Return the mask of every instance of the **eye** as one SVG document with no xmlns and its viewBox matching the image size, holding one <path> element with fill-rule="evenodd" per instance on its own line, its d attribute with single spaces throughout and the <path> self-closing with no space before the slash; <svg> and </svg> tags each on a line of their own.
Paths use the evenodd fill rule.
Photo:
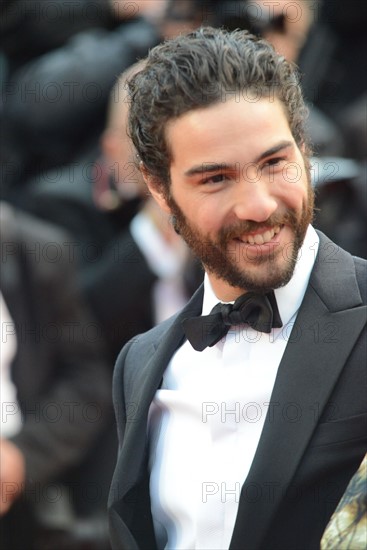
<svg viewBox="0 0 367 550">
<path fill-rule="evenodd" d="M 285 157 L 272 157 L 264 162 L 264 163 L 261 167 L 261 172 L 270 174 L 272 176 L 277 173 L 279 172 L 280 173 L 284 168 L 285 164 L 287 160 Z"/>
<path fill-rule="evenodd" d="M 275 167 L 280 165 L 286 159 L 283 157 L 275 157 L 268 160 L 264 163 L 263 167 Z"/>
<path fill-rule="evenodd" d="M 212 175 L 204 179 L 201 183 L 204 184 L 212 184 L 221 183 L 228 179 L 226 175 L 221 173 L 213 175 Z"/>
</svg>

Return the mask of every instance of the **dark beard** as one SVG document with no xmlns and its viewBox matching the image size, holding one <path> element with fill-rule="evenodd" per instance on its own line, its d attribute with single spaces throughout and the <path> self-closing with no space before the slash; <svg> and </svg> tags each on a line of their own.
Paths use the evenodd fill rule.
<svg viewBox="0 0 367 550">
<path fill-rule="evenodd" d="M 308 183 L 308 198 L 300 217 L 295 211 L 288 209 L 283 216 L 275 215 L 271 217 L 264 223 L 259 223 L 251 221 L 245 221 L 223 228 L 219 231 L 217 241 L 213 241 L 208 235 L 204 235 L 196 228 L 190 225 L 185 216 L 171 195 L 167 199 L 173 216 L 175 229 L 180 234 L 194 254 L 203 264 L 206 270 L 235 288 L 240 288 L 246 291 L 265 293 L 285 285 L 290 281 L 294 271 L 300 249 L 304 240 L 307 229 L 313 218 L 314 194 L 310 183 Z M 264 265 L 265 273 L 260 277 L 245 268 L 239 269 L 239 258 L 235 258 L 235 249 L 231 250 L 231 243 L 233 239 L 263 226 L 274 227 L 280 225 L 286 225 L 293 231 L 294 235 L 293 241 L 281 251 L 285 259 L 279 266 L 277 247 L 269 245 L 269 255 L 257 255 L 246 260 L 253 265 Z M 237 253 L 241 250 L 237 248 Z"/>
</svg>

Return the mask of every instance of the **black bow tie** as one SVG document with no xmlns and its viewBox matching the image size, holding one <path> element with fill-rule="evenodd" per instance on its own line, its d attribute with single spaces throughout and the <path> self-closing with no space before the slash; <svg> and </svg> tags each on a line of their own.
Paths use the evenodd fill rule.
<svg viewBox="0 0 367 550">
<path fill-rule="evenodd" d="M 251 292 L 245 294 L 241 296 L 232 304 L 227 304 L 219 303 L 214 307 L 209 315 L 190 318 L 183 320 L 182 324 L 187 338 L 195 350 L 202 351 L 207 347 L 212 347 L 222 338 L 227 334 L 231 326 L 247 323 L 254 329 L 263 332 L 270 333 L 272 328 L 278 328 L 282 327 L 282 323 L 273 290 L 266 295 L 262 295 Z"/>
</svg>

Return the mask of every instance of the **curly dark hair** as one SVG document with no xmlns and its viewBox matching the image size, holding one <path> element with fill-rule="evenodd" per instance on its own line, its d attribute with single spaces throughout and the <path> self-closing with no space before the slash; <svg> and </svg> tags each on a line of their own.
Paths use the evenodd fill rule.
<svg viewBox="0 0 367 550">
<path fill-rule="evenodd" d="M 129 92 L 131 100 L 129 118 L 129 132 L 139 157 L 148 173 L 152 176 L 155 183 L 165 194 L 169 193 L 171 153 L 165 137 L 165 128 L 168 121 L 196 108 L 201 108 L 218 103 L 234 95 L 239 98 L 241 94 L 250 101 L 256 102 L 262 97 L 277 97 L 283 102 L 288 118 L 292 134 L 297 144 L 305 146 L 309 152 L 305 129 L 305 121 L 307 113 L 296 68 L 283 57 L 277 54 L 272 46 L 266 41 L 255 36 L 244 30 L 229 31 L 207 27 L 203 27 L 195 31 L 164 42 L 151 50 L 145 62 L 144 68 L 129 81 Z"/>
</svg>

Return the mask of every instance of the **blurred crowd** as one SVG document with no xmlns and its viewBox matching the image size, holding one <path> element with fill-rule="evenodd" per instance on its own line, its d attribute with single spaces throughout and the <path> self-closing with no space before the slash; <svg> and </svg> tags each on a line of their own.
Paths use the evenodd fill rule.
<svg viewBox="0 0 367 550">
<path fill-rule="evenodd" d="M 111 377 L 116 356 L 125 342 L 173 314 L 187 301 L 202 279 L 202 270 L 172 228 L 170 221 L 147 194 L 126 129 L 129 100 L 125 82 L 140 66 L 149 49 L 168 37 L 205 25 L 248 29 L 267 38 L 280 53 L 297 64 L 309 109 L 309 129 L 314 154 L 311 165 L 317 207 L 315 226 L 352 254 L 366 257 L 367 227 L 366 158 L 367 147 L 366 104 L 367 84 L 365 75 L 367 8 L 361 0 L 241 0 L 141 0 L 4 0 L 1 10 L 0 74 L 2 90 L 0 117 L 1 193 L 0 197 L 1 249 L 1 371 L 0 505 L 1 549 L 27 548 L 31 550 L 96 548 L 109 550 L 106 516 L 106 499 L 118 448 L 111 402 Z"/>
</svg>

